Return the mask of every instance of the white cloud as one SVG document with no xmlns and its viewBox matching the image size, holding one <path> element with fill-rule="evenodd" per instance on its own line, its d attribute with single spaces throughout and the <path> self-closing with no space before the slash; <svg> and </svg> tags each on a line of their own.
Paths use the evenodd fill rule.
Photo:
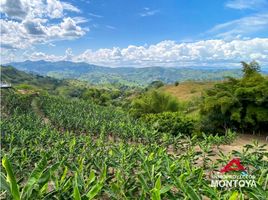
<svg viewBox="0 0 268 200">
<path fill-rule="evenodd" d="M 54 0 L 47 0 L 47 9 L 48 13 L 47 13 L 49 17 L 54 18 L 61 18 L 63 15 L 63 6 L 60 1 Z"/>
<path fill-rule="evenodd" d="M 35 1 L 29 0 L 1 0 L 0 6 L 1 5 L 0 11 L 1 13 L 5 13 L 9 18 L 13 19 L 18 19 L 22 20 L 26 18 L 34 18 L 38 17 L 39 18 L 43 17 L 54 18 L 62 18 L 64 15 L 64 11 L 77 12 L 81 12 L 78 8 L 70 4 L 71 3 L 62 2 L 59 0 L 33 0 Z"/>
<path fill-rule="evenodd" d="M 68 10 L 74 12 L 80 13 L 81 11 L 76 7 L 71 4 L 66 2 L 62 2 L 63 9 Z"/>
<path fill-rule="evenodd" d="M 18 0 L 1 0 L 0 5 L 0 12 L 3 13 L 4 13 L 9 17 L 16 19 L 21 19 L 25 18 L 28 12 L 28 4 L 26 2 Z"/>
<path fill-rule="evenodd" d="M 72 18 L 68 17 L 69 18 L 64 18 L 59 27 L 58 26 L 54 26 L 56 29 L 61 28 L 61 31 L 56 34 L 59 38 L 61 37 L 65 37 L 65 35 L 67 39 L 68 37 L 72 38 L 79 37 L 84 35 L 85 33 L 80 26 L 78 26 Z"/>
<path fill-rule="evenodd" d="M 267 0 L 229 0 L 225 5 L 225 6 L 233 9 L 237 9 L 241 10 L 246 9 L 259 9 L 265 6 L 267 6 Z"/>
<path fill-rule="evenodd" d="M 102 18 L 104 16 L 96 14 L 92 13 L 88 13 L 89 16 L 97 18 Z"/>
<path fill-rule="evenodd" d="M 268 64 L 268 38 L 254 38 L 256 39 L 244 40 L 235 40 L 228 42 L 221 40 L 207 40 L 190 43 L 177 43 L 174 41 L 163 41 L 157 44 L 147 46 L 137 46 L 131 45 L 126 48 L 121 49 L 117 47 L 110 49 L 100 49 L 96 51 L 88 50 L 81 54 L 73 58 L 73 61 L 81 61 L 100 65 L 113 66 L 183 66 L 217 65 L 238 63 L 242 60 L 256 59 L 264 63 Z"/>
<path fill-rule="evenodd" d="M 7 49 L 1 49 L 0 54 L 0 64 L 3 64 L 12 62 L 17 59 L 18 59 L 17 54 L 16 56 L 16 52 L 13 51 L 15 50 Z"/>
<path fill-rule="evenodd" d="M 67 48 L 65 52 L 65 56 L 64 60 L 72 60 L 73 56 L 72 49 L 71 48 Z"/>
<path fill-rule="evenodd" d="M 261 13 L 245 17 L 227 22 L 225 23 L 219 24 L 215 26 L 206 33 L 209 35 L 213 35 L 217 37 L 217 38 L 221 38 L 230 39 L 248 36 L 253 33 L 267 29 L 268 25 L 268 13 Z"/>
<path fill-rule="evenodd" d="M 37 19 L 28 20 L 24 20 L 22 24 L 28 34 L 33 35 L 45 35 L 46 33 L 45 34 L 46 29 L 42 24 L 42 23 L 44 20 L 36 18 Z"/>
<path fill-rule="evenodd" d="M 116 27 L 109 25 L 104 26 L 108 29 L 115 30 L 116 30 Z"/>
<path fill-rule="evenodd" d="M 1 8 L 0 12 L 6 16 L 0 20 L 1 32 L 1 49 L 23 49 L 28 48 L 36 44 L 49 43 L 52 41 L 74 39 L 83 36 L 90 29 L 84 28 L 78 25 L 87 21 L 85 18 L 77 16 L 73 18 L 66 16 L 65 10 L 75 12 L 80 12 L 79 9 L 68 3 L 57 0 L 33 0 L 35 1 L 27 0 L 3 0 L 1 3 Z M 51 20 L 55 18 L 59 18 L 57 23 Z"/>
<path fill-rule="evenodd" d="M 260 62 L 262 66 L 268 67 L 268 38 L 253 38 L 255 39 L 241 40 L 234 40 L 227 42 L 223 40 L 204 40 L 196 42 L 186 43 L 176 43 L 178 42 L 168 40 L 157 43 L 158 44 L 140 46 L 130 45 L 125 48 L 114 47 L 109 49 L 107 48 L 94 51 L 90 49 L 85 50 L 84 52 L 78 55 L 74 55 L 71 49 L 66 50 L 65 55 L 59 56 L 45 54 L 41 52 L 33 53 L 25 57 L 24 59 L 37 60 L 60 61 L 58 60 L 70 60 L 76 62 L 85 62 L 93 64 L 113 67 L 126 66 L 146 67 L 151 66 L 176 67 L 177 66 L 207 66 L 230 67 L 238 65 L 240 61 L 250 61 L 254 59 Z"/>
<path fill-rule="evenodd" d="M 72 19 L 77 23 L 75 24 L 80 24 L 88 22 L 89 20 L 83 17 L 73 17 Z"/>
<path fill-rule="evenodd" d="M 24 49 L 29 47 L 35 44 L 46 43 L 53 41 L 60 40 L 64 40 L 77 38 L 82 36 L 86 33 L 86 29 L 84 29 L 77 25 L 75 21 L 72 18 L 68 17 L 67 18 L 63 18 L 62 22 L 58 24 L 52 25 L 46 24 L 46 20 L 38 18 L 33 19 L 29 19 L 23 20 L 20 24 L 20 22 L 11 21 L 0 19 L 1 31 L 1 47 L 4 48 Z"/>
<path fill-rule="evenodd" d="M 156 9 L 154 10 L 153 10 L 149 8 L 146 7 L 142 9 L 144 10 L 140 13 L 138 14 L 142 17 L 146 17 L 155 15 L 159 13 L 160 11 Z"/>
<path fill-rule="evenodd" d="M 43 60 L 52 61 L 56 61 L 63 60 L 64 58 L 64 56 L 48 55 L 42 52 L 35 52 L 30 55 L 24 55 L 28 57 L 27 58 L 34 61 Z"/>
</svg>

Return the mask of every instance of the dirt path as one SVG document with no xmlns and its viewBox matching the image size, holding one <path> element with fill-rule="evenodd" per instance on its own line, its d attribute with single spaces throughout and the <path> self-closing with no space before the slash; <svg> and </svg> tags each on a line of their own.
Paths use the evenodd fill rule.
<svg viewBox="0 0 268 200">
<path fill-rule="evenodd" d="M 218 146 L 214 145 L 211 148 L 212 152 L 216 155 L 209 156 L 210 160 L 208 163 L 208 164 L 212 164 L 216 162 L 216 160 L 220 158 L 221 157 L 219 152 L 221 152 L 226 156 L 231 155 L 232 151 L 234 150 L 240 152 L 242 152 L 244 146 L 248 144 L 250 144 L 252 145 L 254 141 L 258 141 L 258 145 L 262 145 L 266 144 L 267 145 L 263 147 L 268 153 L 268 141 L 266 141 L 266 136 L 259 136 L 247 134 L 239 134 L 237 138 L 230 144 L 225 145 L 223 144 Z M 197 166 L 201 166 L 205 163 L 201 155 L 198 160 L 196 162 Z M 199 146 L 195 146 L 195 151 L 200 151 L 202 152 L 201 148 Z"/>
<path fill-rule="evenodd" d="M 39 116 L 40 116 L 40 118 L 44 120 L 42 121 L 46 124 L 51 124 L 50 121 L 44 114 L 40 109 L 38 105 L 38 103 L 36 99 L 34 97 L 31 104 L 31 105 L 33 109 L 34 112 Z"/>
<path fill-rule="evenodd" d="M 242 151 L 244 145 L 245 146 L 247 144 L 252 144 L 254 140 L 258 142 L 260 145 L 267 144 L 267 146 L 265 146 L 265 148 L 268 152 L 268 141 L 266 141 L 266 136 L 262 136 L 247 134 L 239 134 L 235 141 L 232 143 L 228 145 L 221 145 L 219 146 L 219 150 L 221 150 L 224 154 L 228 154 L 229 153 L 233 151 L 231 150 Z"/>
</svg>

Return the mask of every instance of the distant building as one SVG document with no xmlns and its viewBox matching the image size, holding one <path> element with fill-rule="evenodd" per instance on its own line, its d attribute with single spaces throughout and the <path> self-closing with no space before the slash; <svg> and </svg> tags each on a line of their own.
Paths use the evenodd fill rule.
<svg viewBox="0 0 268 200">
<path fill-rule="evenodd" d="M 3 82 L 0 82 L 0 87 L 3 88 L 11 88 L 13 86 L 9 83 Z"/>
</svg>

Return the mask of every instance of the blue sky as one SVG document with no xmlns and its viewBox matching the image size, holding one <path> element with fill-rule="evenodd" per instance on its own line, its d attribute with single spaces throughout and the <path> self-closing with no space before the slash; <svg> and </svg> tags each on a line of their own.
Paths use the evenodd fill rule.
<svg viewBox="0 0 268 200">
<path fill-rule="evenodd" d="M 13 61 L 34 60 L 48 60 L 52 61 L 69 60 L 76 62 L 86 62 L 100 65 L 113 66 L 168 66 L 235 66 L 242 60 L 250 61 L 254 59 L 267 66 L 268 60 L 268 0 L 134 0 L 35 0 L 30 3 L 26 0 L 2 0 L 1 5 L 1 62 L 5 63 Z"/>
</svg>

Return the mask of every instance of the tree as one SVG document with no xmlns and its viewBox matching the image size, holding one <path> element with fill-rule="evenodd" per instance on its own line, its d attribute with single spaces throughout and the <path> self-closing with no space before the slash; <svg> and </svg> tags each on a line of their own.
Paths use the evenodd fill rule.
<svg viewBox="0 0 268 200">
<path fill-rule="evenodd" d="M 179 82 L 177 81 L 173 84 L 176 86 L 180 85 L 179 84 Z"/>
<path fill-rule="evenodd" d="M 161 87 L 165 85 L 162 81 L 158 80 L 151 82 L 146 89 L 148 90 L 151 89 L 156 89 Z"/>
<path fill-rule="evenodd" d="M 260 70 L 260 66 L 258 62 L 254 61 L 250 62 L 249 64 L 243 61 L 241 63 L 243 67 L 242 72 L 243 70 L 244 76 L 249 76 L 255 73 L 258 73 Z"/>
<path fill-rule="evenodd" d="M 140 97 L 133 100 L 131 107 L 131 111 L 130 112 L 135 116 L 139 117 L 143 114 L 154 113 L 159 113 L 168 111 L 172 112 L 176 112 L 179 108 L 179 104 L 176 98 L 165 93 L 159 91 L 153 90 L 144 94 Z"/>
<path fill-rule="evenodd" d="M 212 132 L 226 132 L 229 128 L 241 131 L 242 132 L 251 132 L 255 133 L 256 131 L 265 132 L 268 126 L 268 79 L 264 77 L 258 72 L 260 69 L 259 64 L 254 61 L 249 64 L 242 62 L 244 75 L 243 78 L 239 80 L 235 79 L 228 79 L 223 83 L 217 84 L 211 89 L 207 91 L 203 97 L 203 100 L 200 111 L 202 122 L 202 127 L 203 131 Z"/>
</svg>

